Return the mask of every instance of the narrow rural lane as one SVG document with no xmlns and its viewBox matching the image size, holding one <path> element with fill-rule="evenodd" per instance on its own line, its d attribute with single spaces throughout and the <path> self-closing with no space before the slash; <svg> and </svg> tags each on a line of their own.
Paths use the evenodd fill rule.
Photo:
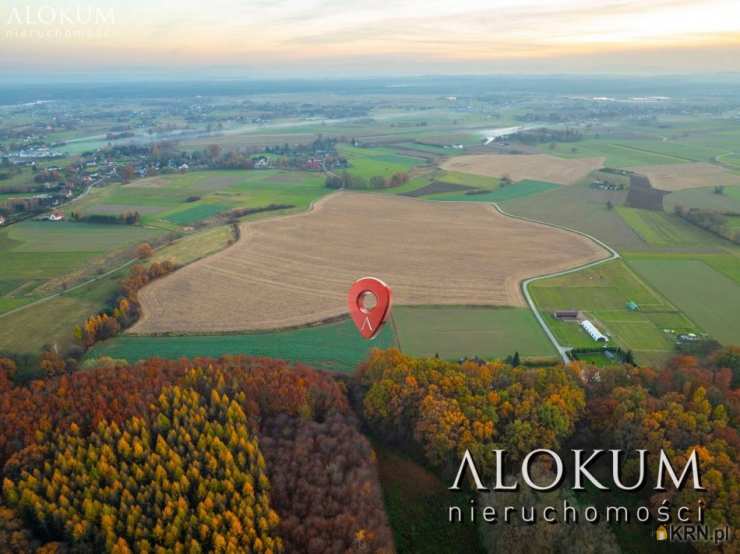
<svg viewBox="0 0 740 554">
<path fill-rule="evenodd" d="M 540 280 L 569 274 L 599 265 L 619 258 L 620 256 L 617 251 L 605 243 L 593 236 L 581 231 L 564 226 L 545 222 L 538 220 L 512 214 L 502 209 L 497 203 L 493 202 L 495 209 L 504 216 L 575 233 L 585 237 L 602 247 L 609 252 L 609 256 L 605 258 L 566 270 L 553 273 L 540 275 L 526 279 L 521 282 L 521 286 L 523 294 L 531 310 L 548 338 L 555 347 L 564 363 L 566 364 L 570 361 L 567 354 L 571 347 L 564 346 L 560 344 L 546 323 L 533 300 L 529 291 L 529 285 L 534 282 Z"/>
<path fill-rule="evenodd" d="M 0 319 L 22 311 L 32 307 L 62 296 L 68 293 L 95 283 L 129 266 L 138 260 L 138 258 L 134 258 L 100 275 L 71 287 L 67 289 L 36 300 L 0 314 Z"/>
</svg>

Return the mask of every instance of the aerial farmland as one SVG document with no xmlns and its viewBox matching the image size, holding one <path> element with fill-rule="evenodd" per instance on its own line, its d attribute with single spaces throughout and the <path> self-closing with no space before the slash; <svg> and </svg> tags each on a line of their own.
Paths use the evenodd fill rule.
<svg viewBox="0 0 740 554">
<path fill-rule="evenodd" d="M 357 275 L 373 274 L 393 285 L 395 302 L 400 305 L 478 305 L 521 306 L 525 304 L 518 284 L 526 277 L 572 268 L 607 256 L 605 251 L 587 238 L 561 230 L 508 218 L 482 203 L 455 204 L 396 197 L 340 192 L 316 202 L 308 213 L 243 224 L 239 244 L 219 254 L 196 263 L 144 289 L 141 295 L 143 316 L 132 329 L 132 333 L 199 332 L 274 329 L 315 323 L 340 316 L 345 310 L 345 290 Z"/>
<path fill-rule="evenodd" d="M 0 348 L 74 345 L 71 329 L 93 311 L 109 309 L 117 282 L 139 262 L 135 249 L 143 242 L 153 245 L 157 263 L 169 260 L 183 267 L 142 289 L 139 320 L 125 331 L 128 358 L 136 341 L 152 337 L 140 351 L 142 357 L 180 336 L 193 337 L 280 331 L 342 320 L 344 287 L 360 274 L 378 274 L 393 285 L 398 313 L 393 342 L 405 350 L 451 356 L 501 356 L 516 351 L 536 357 L 594 345 L 582 329 L 551 320 L 552 309 L 577 309 L 597 321 L 614 346 L 633 351 L 639 360 L 661 360 L 673 354 L 678 336 L 687 333 L 727 342 L 734 337 L 683 297 L 697 294 L 685 279 L 668 290 L 653 268 L 663 259 L 700 263 L 731 297 L 738 282 L 738 246 L 729 239 L 735 231 L 740 169 L 733 164 L 736 133 L 728 114 L 713 117 L 673 115 L 670 99 L 647 106 L 624 99 L 624 113 L 654 110 L 657 123 L 639 123 L 629 116 L 585 123 L 577 115 L 602 108 L 599 100 L 562 98 L 562 109 L 572 117 L 570 124 L 519 123 L 544 111 L 536 98 L 523 98 L 508 107 L 489 101 L 367 94 L 335 106 L 315 105 L 322 121 L 301 118 L 288 100 L 274 124 L 237 125 L 224 115 L 221 131 L 213 137 L 195 126 L 181 133 L 114 138 L 109 147 L 85 151 L 81 141 L 59 149 L 61 158 L 36 164 L 50 174 L 69 163 L 79 174 L 80 187 L 63 189 L 73 198 L 58 206 L 64 222 L 25 220 L 0 229 L 5 264 L 0 286 Z M 585 296 L 547 297 L 552 282 L 565 291 L 595 268 L 532 282 L 532 305 L 523 298 L 522 280 L 566 271 L 609 257 L 608 246 L 620 254 L 619 275 L 610 270 L 608 278 L 630 286 L 610 285 L 598 292 L 613 310 L 605 314 Z M 0 185 L 6 206 L 32 206 L 35 174 L 25 167 Z M 630 204 L 630 174 L 643 175 L 662 196 L 662 211 Z M 659 313 L 622 313 L 626 302 L 648 290 Z M 691 222 L 690 209 L 721 213 L 713 229 Z M 232 347 L 211 339 L 203 344 L 209 353 L 222 354 Z M 542 322 L 504 311 L 499 308 L 539 312 Z M 512 336 L 504 313 L 522 321 Z M 235 108 L 221 98 L 214 103 L 226 115 Z M 688 274 L 700 270 L 692 264 L 669 266 Z M 55 325 L 37 323 L 45 313 L 54 314 Z M 250 104 L 257 112 L 267 104 L 259 95 Z M 134 224 L 110 225 L 128 214 Z M 20 125 L 27 116 L 21 111 L 10 120 Z M 277 294 L 278 288 L 290 285 L 290 295 Z M 102 345 L 87 356 L 101 356 Z M 726 305 L 713 309 L 719 318 Z M 186 127 L 182 119 L 167 124 Z M 547 340 L 548 328 L 558 343 Z M 438 349 L 421 346 L 437 341 Z"/>
</svg>

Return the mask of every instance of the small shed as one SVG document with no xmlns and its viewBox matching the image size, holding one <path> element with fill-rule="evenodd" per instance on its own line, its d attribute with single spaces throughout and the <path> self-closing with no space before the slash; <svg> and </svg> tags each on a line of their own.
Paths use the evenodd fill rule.
<svg viewBox="0 0 740 554">
<path fill-rule="evenodd" d="M 558 310 L 553 313 L 554 318 L 559 320 L 572 321 L 579 319 L 580 314 L 579 310 Z"/>
</svg>

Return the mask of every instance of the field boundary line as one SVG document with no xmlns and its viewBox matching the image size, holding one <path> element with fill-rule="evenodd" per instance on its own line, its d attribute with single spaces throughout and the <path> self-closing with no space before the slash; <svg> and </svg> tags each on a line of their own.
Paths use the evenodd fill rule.
<svg viewBox="0 0 740 554">
<path fill-rule="evenodd" d="M 95 283 L 135 263 L 139 258 L 135 257 L 122 264 L 102 274 L 67 289 L 36 300 L 32 302 L 0 314 L 0 319 L 41 304 L 53 299 L 61 297 L 69 293 L 84 287 Z M 314 209 L 314 204 L 319 201 L 332 195 L 332 192 L 311 202 L 307 210 L 291 214 L 287 214 L 277 217 L 289 217 L 303 214 Z M 190 235 L 184 235 L 167 244 L 155 249 L 155 252 L 177 243 Z M 189 263 L 193 263 L 224 251 L 228 249 L 228 245 L 225 249 L 214 251 Z M 149 224 L 144 227 L 160 228 Z"/>
<path fill-rule="evenodd" d="M 500 207 L 498 203 L 493 201 L 492 205 L 500 214 L 510 218 L 517 219 L 575 233 L 587 238 L 603 248 L 610 253 L 608 257 L 565 270 L 524 279 L 520 284 L 523 295 L 538 322 L 566 365 L 570 362 L 568 355 L 570 348 L 561 345 L 545 321 L 537 307 L 529 291 L 529 285 L 536 281 L 570 274 L 621 258 L 620 254 L 613 248 L 590 234 L 571 228 L 509 213 Z"/>
<path fill-rule="evenodd" d="M 641 148 L 617 143 L 608 143 L 612 146 L 626 150 L 631 151 L 640 152 L 649 154 L 670 159 L 679 160 L 679 164 L 682 161 L 686 163 L 702 163 L 701 161 L 672 154 L 668 154 L 645 148 Z M 634 167 L 640 167 L 638 166 L 631 166 Z"/>
<path fill-rule="evenodd" d="M 92 284 L 109 276 L 129 266 L 140 259 L 138 258 L 133 258 L 121 265 L 105 273 L 67 289 L 39 299 L 4 313 L 0 314 L 0 319 L 19 312 L 31 307 L 41 304 L 53 299 L 64 296 L 68 293 Z"/>
<path fill-rule="evenodd" d="M 640 273 L 638 269 L 631 266 L 629 260 L 625 258 L 625 266 L 631 275 L 657 298 L 663 301 L 668 308 L 672 308 L 677 313 L 681 315 L 693 326 L 697 329 L 704 331 L 704 328 L 696 323 L 687 313 L 671 302 L 669 298 L 653 288 Z M 721 275 L 726 276 L 716 270 L 701 260 L 679 260 L 682 261 L 697 261 L 703 264 L 711 270 Z"/>
</svg>

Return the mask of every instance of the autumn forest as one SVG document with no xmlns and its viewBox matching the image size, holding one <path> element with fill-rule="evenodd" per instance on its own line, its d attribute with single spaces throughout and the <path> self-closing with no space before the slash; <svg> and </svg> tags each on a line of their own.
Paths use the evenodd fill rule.
<svg viewBox="0 0 740 554">
<path fill-rule="evenodd" d="M 326 553 L 395 551 L 393 530 L 386 513 L 374 445 L 384 444 L 403 451 L 448 483 L 466 449 L 475 455 L 485 476 L 494 475 L 493 448 L 504 448 L 515 461 L 534 448 L 562 449 L 578 443 L 603 448 L 666 450 L 678 461 L 698 449 L 706 492 L 672 491 L 643 498 L 654 508 L 668 496 L 673 503 L 695 503 L 701 493 L 709 525 L 737 524 L 740 470 L 735 455 L 737 445 L 739 349 L 727 348 L 704 360 L 682 355 L 660 370 L 625 365 L 599 369 L 578 362 L 569 366 L 517 367 L 501 362 L 454 362 L 405 356 L 397 350 L 375 350 L 352 377 L 341 377 L 271 359 L 240 356 L 173 361 L 152 359 L 129 366 L 121 363 L 52 376 L 26 384 L 14 384 L 14 360 L 0 360 L 0 461 L 3 465 L 0 542 L 8 552 L 287 552 Z M 615 539 L 604 524 L 568 529 L 564 526 L 536 527 L 531 540 L 580 548 L 582 552 L 606 552 Z M 481 542 L 488 552 L 510 552 L 524 529 L 516 526 L 481 530 Z M 624 472 L 634 475 L 634 459 L 627 459 Z"/>
</svg>

